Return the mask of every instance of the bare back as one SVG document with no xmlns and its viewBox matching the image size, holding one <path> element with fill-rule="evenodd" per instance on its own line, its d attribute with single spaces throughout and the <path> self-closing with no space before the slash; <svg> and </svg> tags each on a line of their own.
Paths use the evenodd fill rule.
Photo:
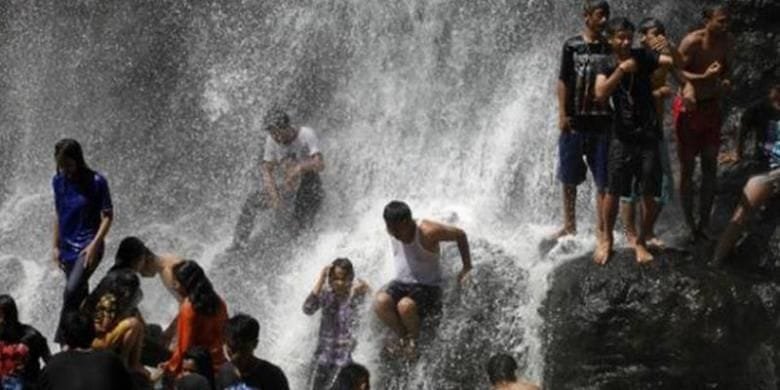
<svg viewBox="0 0 780 390">
<path fill-rule="evenodd" d="M 181 303 L 183 299 L 178 293 L 174 287 L 174 273 L 173 269 L 175 265 L 183 261 L 183 259 L 176 255 L 167 253 L 159 256 L 158 257 L 161 266 L 160 277 L 161 281 L 167 290 L 176 298 L 179 303 Z"/>
<path fill-rule="evenodd" d="M 733 50 L 733 37 L 729 34 L 723 34 L 717 37 L 707 33 L 704 28 L 690 33 L 685 37 L 680 46 L 680 51 L 685 62 L 684 71 L 702 75 L 713 63 L 718 62 L 723 68 L 720 77 L 715 77 L 703 80 L 690 80 L 695 92 L 695 96 L 698 101 L 704 101 L 719 98 L 721 94 L 720 83 L 724 76 L 728 74 Z"/>
</svg>

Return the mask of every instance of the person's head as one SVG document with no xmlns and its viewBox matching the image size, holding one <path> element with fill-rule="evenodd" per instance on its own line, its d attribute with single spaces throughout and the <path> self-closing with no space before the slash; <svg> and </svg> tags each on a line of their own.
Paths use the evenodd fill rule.
<svg viewBox="0 0 780 390">
<path fill-rule="evenodd" d="M 14 299 L 9 295 L 4 294 L 0 296 L 0 336 L 2 336 L 8 328 L 19 324 L 18 315 L 18 310 Z"/>
<path fill-rule="evenodd" d="M 583 11 L 586 27 L 592 31 L 597 33 L 601 33 L 610 15 L 610 6 L 606 0 L 584 0 Z"/>
<path fill-rule="evenodd" d="M 259 331 L 260 327 L 257 320 L 248 315 L 239 313 L 229 319 L 225 329 L 225 333 L 224 338 L 226 355 L 231 362 L 239 362 L 247 359 L 253 356 L 254 351 L 258 344 L 259 340 Z"/>
<path fill-rule="evenodd" d="M 182 370 L 184 374 L 197 374 L 202 376 L 207 379 L 213 389 L 214 378 L 213 365 L 211 355 L 207 349 L 201 346 L 196 346 L 188 349 L 183 358 L 182 363 Z"/>
<path fill-rule="evenodd" d="M 296 135 L 295 129 L 291 126 L 289 117 L 287 113 L 277 108 L 275 108 L 268 111 L 263 118 L 263 129 L 268 132 L 277 143 L 285 144 L 289 144 L 295 139 Z"/>
<path fill-rule="evenodd" d="M 332 262 L 329 270 L 328 279 L 329 284 L 334 293 L 338 295 L 345 295 L 349 294 L 354 278 L 354 269 L 351 261 L 345 258 L 338 258 Z"/>
<path fill-rule="evenodd" d="M 90 349 L 95 336 L 95 329 L 92 320 L 80 312 L 70 312 L 65 315 L 61 325 L 61 336 L 63 343 L 71 349 Z"/>
<path fill-rule="evenodd" d="M 190 260 L 185 260 L 175 265 L 173 269 L 174 275 L 174 281 L 173 286 L 179 294 L 189 300 L 198 314 L 210 316 L 216 313 L 221 302 L 213 288 L 203 269 L 194 261 Z"/>
<path fill-rule="evenodd" d="M 111 293 L 106 293 L 100 297 L 95 307 L 94 316 L 93 321 L 96 333 L 101 334 L 111 331 L 115 325 L 118 315 L 118 308 L 117 299 L 115 295 Z"/>
<path fill-rule="evenodd" d="M 356 363 L 351 363 L 339 370 L 333 389 L 336 390 L 370 390 L 370 372 L 363 366 Z"/>
<path fill-rule="evenodd" d="M 619 56 L 627 56 L 630 52 L 634 36 L 635 29 L 634 25 L 626 18 L 621 17 L 612 19 L 607 23 L 606 30 L 606 37 L 613 51 Z"/>
<path fill-rule="evenodd" d="M 649 17 L 642 20 L 639 25 L 640 43 L 644 46 L 648 46 L 648 40 L 651 39 L 662 36 L 666 36 L 665 26 L 656 18 Z"/>
<path fill-rule="evenodd" d="M 115 256 L 115 261 L 112 270 L 121 269 L 129 269 L 138 272 L 145 277 L 150 277 L 155 276 L 156 272 L 153 262 L 154 260 L 154 255 L 138 237 L 128 236 L 123 239 L 120 243 Z"/>
<path fill-rule="evenodd" d="M 85 161 L 81 145 L 74 139 L 66 138 L 58 141 L 55 145 L 55 151 L 54 155 L 57 168 L 57 172 L 62 174 L 67 178 L 73 180 L 83 176 L 89 169 Z"/>
<path fill-rule="evenodd" d="M 728 7 L 724 5 L 719 5 L 717 6 L 705 8 L 702 12 L 702 16 L 704 20 L 704 26 L 707 31 L 712 34 L 717 35 L 723 34 L 727 32 L 729 27 L 730 15 Z"/>
<path fill-rule="evenodd" d="M 770 86 L 769 95 L 768 93 L 769 100 L 772 105 L 775 109 L 780 111 L 780 83 L 775 83 L 771 88 Z"/>
<path fill-rule="evenodd" d="M 411 242 L 414 238 L 416 231 L 416 226 L 412 216 L 411 210 L 406 203 L 399 201 L 392 201 L 386 205 L 383 213 L 383 217 L 385 221 L 388 233 L 395 238 L 403 242 Z"/>
<path fill-rule="evenodd" d="M 507 354 L 503 353 L 492 356 L 489 360 L 486 367 L 487 372 L 491 385 L 494 386 L 501 383 L 512 383 L 517 381 L 516 370 L 517 372 L 517 364 L 514 358 Z"/>
</svg>

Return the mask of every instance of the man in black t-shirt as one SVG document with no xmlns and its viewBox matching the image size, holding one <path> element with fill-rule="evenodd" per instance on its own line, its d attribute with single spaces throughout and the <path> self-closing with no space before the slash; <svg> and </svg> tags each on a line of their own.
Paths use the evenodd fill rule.
<svg viewBox="0 0 780 390">
<path fill-rule="evenodd" d="M 594 254 L 594 261 L 599 264 L 607 263 L 612 251 L 613 233 L 620 196 L 628 196 L 632 194 L 635 183 L 639 184 L 643 207 L 641 227 L 635 245 L 637 263 L 651 262 L 653 258 L 646 246 L 647 233 L 651 232 L 656 203 L 655 198 L 660 196 L 662 170 L 660 165 L 659 142 L 661 138 L 661 130 L 655 106 L 651 77 L 654 71 L 660 66 L 671 67 L 679 56 L 663 37 L 657 37 L 650 45 L 653 50 L 631 48 L 635 29 L 634 25 L 625 18 L 615 18 L 607 24 L 607 38 L 614 54 L 603 63 L 596 79 L 596 97 L 603 102 L 610 98 L 614 111 L 609 149 L 607 194 L 604 207 L 605 233 Z"/>
<path fill-rule="evenodd" d="M 75 312 L 66 315 L 61 325 L 61 336 L 68 350 L 54 355 L 43 371 L 39 383 L 39 390 L 133 390 L 133 382 L 131 376 L 118 356 L 111 352 L 103 351 L 91 351 L 91 344 L 95 336 L 92 320 L 81 313 Z"/>
<path fill-rule="evenodd" d="M 18 317 L 18 310 L 14 299 L 8 295 L 0 295 L 0 367 L 0 380 L 7 376 L 11 376 L 20 381 L 24 388 L 34 390 L 40 373 L 40 361 L 48 362 L 51 356 L 46 339 L 35 329 L 28 325 L 20 323 Z M 18 363 L 20 367 L 13 367 Z"/>
<path fill-rule="evenodd" d="M 251 389 L 264 390 L 289 390 L 289 385 L 283 370 L 269 362 L 255 357 L 253 353 L 258 344 L 259 330 L 259 323 L 253 318 L 244 314 L 239 314 L 229 319 L 225 332 L 225 342 L 226 352 L 230 361 L 222 366 L 216 378 L 218 390 L 247 390 Z"/>
<path fill-rule="evenodd" d="M 596 203 L 597 215 L 597 235 L 603 230 L 602 209 L 606 179 L 607 148 L 608 144 L 607 133 L 609 125 L 610 111 L 606 105 L 596 101 L 593 87 L 599 62 L 609 53 L 609 47 L 602 37 L 603 28 L 609 16 L 610 9 L 608 3 L 603 0 L 585 2 L 584 10 L 585 28 L 582 33 L 567 40 L 563 46 L 557 86 L 557 93 L 559 120 L 558 127 L 560 131 L 558 142 L 559 161 L 556 177 L 563 184 L 564 226 L 550 237 L 554 240 L 566 235 L 576 234 L 576 202 L 577 186 L 585 182 L 588 167 L 592 173 L 597 193 Z"/>
</svg>

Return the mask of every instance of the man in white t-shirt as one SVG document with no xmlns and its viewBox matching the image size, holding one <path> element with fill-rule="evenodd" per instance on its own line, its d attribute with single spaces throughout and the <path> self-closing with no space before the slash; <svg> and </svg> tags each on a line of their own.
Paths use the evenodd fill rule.
<svg viewBox="0 0 780 390">
<path fill-rule="evenodd" d="M 291 206 L 296 221 L 302 226 L 309 225 L 318 210 L 324 196 L 319 173 L 325 168 L 316 132 L 310 127 L 296 127 L 291 125 L 289 116 L 281 110 L 273 109 L 264 116 L 263 127 L 267 134 L 261 168 L 263 184 L 262 190 L 253 191 L 243 206 L 235 231 L 233 247 L 239 248 L 245 245 L 252 231 L 257 212 L 262 209 L 279 209 Z M 294 194 L 294 200 L 292 205 L 285 204 L 287 198 L 281 194 Z"/>
</svg>

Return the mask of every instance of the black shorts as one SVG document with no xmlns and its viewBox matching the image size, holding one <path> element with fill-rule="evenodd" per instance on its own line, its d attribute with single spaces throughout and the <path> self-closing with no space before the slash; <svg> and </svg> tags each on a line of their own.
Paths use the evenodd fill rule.
<svg viewBox="0 0 780 390">
<path fill-rule="evenodd" d="M 609 148 L 607 192 L 613 195 L 627 197 L 637 194 L 644 196 L 660 197 L 662 185 L 662 170 L 660 160 L 659 142 L 646 142 L 636 143 L 624 142 L 613 138 Z"/>
<path fill-rule="evenodd" d="M 393 280 L 383 290 L 390 295 L 396 304 L 404 297 L 409 297 L 416 303 L 418 310 L 418 315 L 422 318 L 436 317 L 441 314 L 442 306 L 442 291 L 440 287 L 420 284 L 405 283 Z"/>
</svg>

